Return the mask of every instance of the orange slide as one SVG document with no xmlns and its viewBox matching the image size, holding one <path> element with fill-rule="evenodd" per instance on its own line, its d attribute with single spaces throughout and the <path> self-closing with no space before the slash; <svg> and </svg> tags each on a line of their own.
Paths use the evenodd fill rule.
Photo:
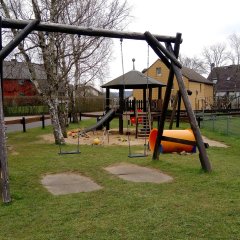
<svg viewBox="0 0 240 240">
<path fill-rule="evenodd" d="M 161 141 L 160 152 L 164 153 L 179 152 L 185 151 L 186 152 L 196 152 L 196 146 L 194 145 L 188 145 L 180 143 L 171 142 L 167 141 Z M 164 130 L 163 132 L 163 136 L 175 138 L 192 141 L 195 141 L 195 138 L 191 129 L 187 129 L 185 130 Z M 158 131 L 155 127 L 150 133 L 149 138 L 149 147 L 151 151 L 154 151 L 155 144 L 157 136 Z"/>
</svg>

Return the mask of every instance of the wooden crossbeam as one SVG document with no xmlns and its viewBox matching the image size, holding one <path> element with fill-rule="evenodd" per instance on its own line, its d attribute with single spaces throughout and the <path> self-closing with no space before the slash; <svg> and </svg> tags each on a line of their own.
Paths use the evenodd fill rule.
<svg viewBox="0 0 240 240">
<path fill-rule="evenodd" d="M 22 31 L 18 33 L 16 37 L 3 48 L 0 52 L 0 59 L 2 59 L 2 60 L 7 56 L 8 56 L 13 49 L 18 46 L 18 45 L 32 30 L 38 25 L 40 21 L 38 20 L 31 20 L 25 27 Z M 3 24 L 3 19 L 2 21 L 2 26 Z"/>
<path fill-rule="evenodd" d="M 188 145 L 194 145 L 192 146 L 196 145 L 196 141 L 192 141 L 184 139 L 180 139 L 166 136 L 162 136 L 162 140 L 165 141 L 177 143 Z M 209 146 L 209 144 L 208 143 L 204 143 L 205 148 L 208 148 Z"/>
<path fill-rule="evenodd" d="M 55 32 L 71 34 L 75 34 L 87 36 L 104 37 L 124 39 L 145 40 L 145 37 L 143 33 L 133 32 L 120 31 L 103 29 L 91 27 L 84 27 L 80 26 L 63 24 L 46 22 L 41 22 L 33 29 L 39 31 Z M 6 19 L 2 19 L 2 27 L 5 28 L 9 28 L 22 29 L 26 27 L 31 21 L 27 20 L 22 20 L 12 19 L 4 18 Z M 175 43 L 176 39 L 175 37 L 169 36 L 158 35 L 154 34 L 154 37 L 159 41 L 164 42 Z"/>
</svg>

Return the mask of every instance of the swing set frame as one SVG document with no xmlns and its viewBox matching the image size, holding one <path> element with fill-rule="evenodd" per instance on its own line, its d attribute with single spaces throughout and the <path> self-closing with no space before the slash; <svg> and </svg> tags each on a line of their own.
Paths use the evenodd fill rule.
<svg viewBox="0 0 240 240">
<path fill-rule="evenodd" d="M 158 35 L 153 35 L 149 32 L 141 33 L 109 30 L 94 28 L 89 28 L 64 24 L 40 22 L 39 20 L 24 20 L 2 19 L 0 16 L 0 74 L 1 78 L 0 91 L 0 156 L 1 195 L 4 203 L 7 203 L 11 201 L 9 186 L 9 179 L 7 161 L 7 157 L 5 133 L 5 129 L 3 109 L 3 95 L 2 91 L 3 87 L 2 78 L 3 73 L 2 66 L 3 61 L 12 51 L 23 40 L 33 31 L 57 32 L 62 33 L 82 35 L 98 37 L 119 38 L 126 39 L 143 40 L 147 41 L 156 54 L 169 69 L 170 70 L 163 104 L 162 115 L 160 120 L 156 142 L 152 159 L 158 161 L 160 152 L 159 147 L 161 143 L 168 104 L 170 100 L 171 89 L 173 84 L 173 79 L 175 75 L 179 86 L 179 90 L 185 105 L 191 127 L 196 140 L 196 144 L 199 150 L 199 156 L 201 164 L 203 170 L 210 172 L 212 169 L 196 119 L 189 100 L 187 94 L 184 84 L 181 71 L 182 66 L 178 59 L 180 45 L 182 41 L 180 33 L 177 33 L 175 37 Z M 13 40 L 8 43 L 5 47 L 2 47 L 2 28 L 22 29 Z M 175 47 L 171 47 L 173 43 Z"/>
</svg>

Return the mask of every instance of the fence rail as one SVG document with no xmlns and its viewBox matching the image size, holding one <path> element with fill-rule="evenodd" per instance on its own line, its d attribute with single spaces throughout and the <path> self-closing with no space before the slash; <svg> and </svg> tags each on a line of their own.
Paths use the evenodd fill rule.
<svg viewBox="0 0 240 240">
<path fill-rule="evenodd" d="M 41 115 L 43 116 L 26 117 L 22 117 L 15 119 L 7 120 L 5 121 L 5 125 L 21 124 L 22 126 L 22 127 L 23 132 L 27 132 L 26 131 L 27 124 L 35 122 L 41 122 L 42 124 L 42 128 L 45 128 L 45 121 L 48 119 L 50 119 L 50 116 L 48 115 Z"/>
<path fill-rule="evenodd" d="M 216 132 L 226 135 L 239 136 L 240 138 L 240 127 L 239 129 L 240 121 L 240 115 L 234 114 L 236 115 L 224 114 L 207 114 L 201 117 L 201 128 Z"/>
</svg>

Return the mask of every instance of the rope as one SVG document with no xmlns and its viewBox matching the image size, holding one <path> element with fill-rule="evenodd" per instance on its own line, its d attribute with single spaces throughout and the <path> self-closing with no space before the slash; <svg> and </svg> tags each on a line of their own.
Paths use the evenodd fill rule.
<svg viewBox="0 0 240 240">
<path fill-rule="evenodd" d="M 121 54 L 121 58 L 122 70 L 122 74 L 123 90 L 123 101 L 125 98 L 125 80 L 124 73 L 125 75 L 124 67 L 124 63 L 123 48 L 123 40 L 121 37 L 120 42 Z M 129 155 L 131 155 L 131 151 L 130 138 L 129 125 L 130 117 L 129 120 L 127 116 L 126 120 L 127 118 L 127 129 L 128 141 L 128 145 Z M 126 100 L 125 103 L 124 107 L 126 110 Z"/>
<path fill-rule="evenodd" d="M 121 58 L 122 72 L 122 77 L 123 85 L 124 89 L 122 90 L 124 90 L 123 93 L 125 92 L 125 80 L 124 73 L 125 75 L 124 67 L 124 63 L 123 50 L 123 46 L 122 42 L 123 44 L 123 40 L 121 37 L 120 41 L 121 53 Z"/>
<path fill-rule="evenodd" d="M 150 127 L 151 122 L 149 110 L 150 110 L 149 101 L 149 72 L 148 74 L 149 70 L 149 46 L 148 44 L 147 53 L 147 92 L 146 90 L 147 94 L 147 98 L 146 96 L 147 102 L 147 115 L 149 126 Z M 147 128 L 145 128 L 145 137 L 144 150 L 144 154 L 147 155 L 147 139 L 146 135 L 147 131 Z M 151 130 L 150 128 L 149 130 Z"/>
</svg>

